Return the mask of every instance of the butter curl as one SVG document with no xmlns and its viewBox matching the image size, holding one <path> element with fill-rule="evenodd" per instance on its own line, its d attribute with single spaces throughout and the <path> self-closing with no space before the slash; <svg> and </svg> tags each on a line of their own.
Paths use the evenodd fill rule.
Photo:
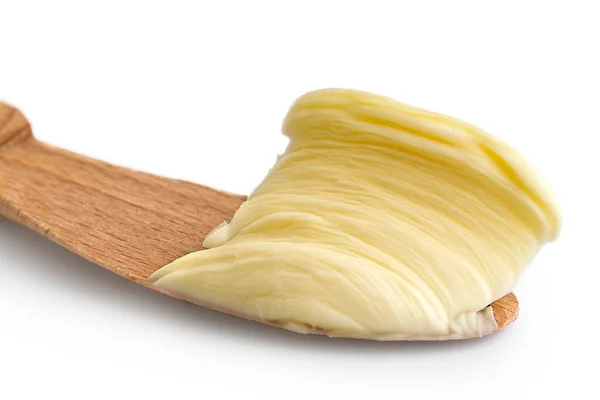
<svg viewBox="0 0 600 400">
<path fill-rule="evenodd" d="M 385 97 L 354 90 L 330 89 L 307 93 L 293 104 L 282 127 L 290 142 L 283 155 L 229 223 L 222 224 L 205 237 L 204 246 L 210 249 L 192 253 L 160 269 L 149 278 L 166 291 L 248 318 L 277 325 L 302 333 L 323 333 L 332 336 L 388 340 L 468 338 L 492 333 L 497 327 L 489 304 L 511 291 L 522 272 L 543 244 L 558 237 L 559 215 L 551 196 L 526 160 L 507 144 L 471 125 L 449 117 L 408 106 Z"/>
</svg>

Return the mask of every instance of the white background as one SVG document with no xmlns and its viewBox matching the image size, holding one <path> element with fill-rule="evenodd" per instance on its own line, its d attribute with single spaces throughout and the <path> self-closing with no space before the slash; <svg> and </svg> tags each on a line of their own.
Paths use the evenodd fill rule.
<svg viewBox="0 0 600 400">
<path fill-rule="evenodd" d="M 480 126 L 512 144 L 529 157 L 555 189 L 564 211 L 563 235 L 539 254 L 516 288 L 522 311 L 516 324 L 503 332 L 486 339 L 445 343 L 374 343 L 301 336 L 239 320 L 170 299 L 112 275 L 5 219 L 0 220 L 0 399 L 136 399 L 301 398 L 305 399 L 402 398 L 545 398 L 556 395 L 598 399 L 599 348 L 597 299 L 599 271 L 599 211 L 600 27 L 594 1 L 363 1 L 359 2 L 157 1 L 0 1 L 0 99 L 18 106 L 29 117 L 39 140 L 121 165 L 247 194 L 261 179 L 285 145 L 279 126 L 291 101 L 306 91 L 326 87 L 350 87 L 388 95 L 407 103 L 458 117 Z"/>
</svg>

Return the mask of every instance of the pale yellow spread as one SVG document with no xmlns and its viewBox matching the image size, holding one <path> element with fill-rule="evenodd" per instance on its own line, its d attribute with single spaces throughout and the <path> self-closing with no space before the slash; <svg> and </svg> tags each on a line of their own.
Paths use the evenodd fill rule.
<svg viewBox="0 0 600 400">
<path fill-rule="evenodd" d="M 151 278 L 163 290 L 263 322 L 273 323 L 298 332 L 322 332 L 332 336 L 384 339 L 426 339 L 482 336 L 497 329 L 490 304 L 511 291 L 523 270 L 544 243 L 556 238 L 560 225 L 557 210 L 524 158 L 512 148 L 475 127 L 452 118 L 404 105 L 388 98 L 359 91 L 329 89 L 309 93 L 296 100 L 285 120 L 283 128 L 291 143 L 264 180 L 229 222 L 217 227 L 203 241 L 207 249 L 186 256 L 157 271 Z"/>
</svg>

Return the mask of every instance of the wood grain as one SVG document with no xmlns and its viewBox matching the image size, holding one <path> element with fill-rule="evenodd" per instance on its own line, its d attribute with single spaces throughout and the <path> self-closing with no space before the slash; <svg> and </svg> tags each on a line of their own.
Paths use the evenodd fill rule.
<svg viewBox="0 0 600 400">
<path fill-rule="evenodd" d="M 157 269 L 186 254 L 200 250 L 204 236 L 223 220 L 229 220 L 246 197 L 179 180 L 169 179 L 116 166 L 57 148 L 35 140 L 30 125 L 21 112 L 8 105 L 0 103 L 0 213 L 38 232 L 75 253 L 130 280 L 158 291 L 147 279 Z M 499 331 L 515 321 L 518 311 L 518 302 L 512 293 L 492 304 Z"/>
</svg>

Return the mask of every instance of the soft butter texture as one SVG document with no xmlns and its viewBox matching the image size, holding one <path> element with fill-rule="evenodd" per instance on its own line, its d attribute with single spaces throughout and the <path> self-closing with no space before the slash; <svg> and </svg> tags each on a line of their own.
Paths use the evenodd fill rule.
<svg viewBox="0 0 600 400">
<path fill-rule="evenodd" d="M 330 89 L 307 93 L 293 104 L 284 122 L 283 132 L 291 139 L 287 149 L 255 191 L 239 209 L 230 223 L 223 223 L 205 238 L 203 250 L 186 256 L 157 271 L 151 278 L 162 289 L 215 308 L 303 333 L 324 333 L 331 336 L 382 339 L 436 339 L 477 337 L 493 332 L 497 327 L 490 304 L 511 291 L 522 272 L 543 244 L 557 237 L 560 221 L 553 201 L 524 158 L 512 148 L 474 126 L 446 116 L 411 107 L 382 96 L 352 90 Z"/>
</svg>

